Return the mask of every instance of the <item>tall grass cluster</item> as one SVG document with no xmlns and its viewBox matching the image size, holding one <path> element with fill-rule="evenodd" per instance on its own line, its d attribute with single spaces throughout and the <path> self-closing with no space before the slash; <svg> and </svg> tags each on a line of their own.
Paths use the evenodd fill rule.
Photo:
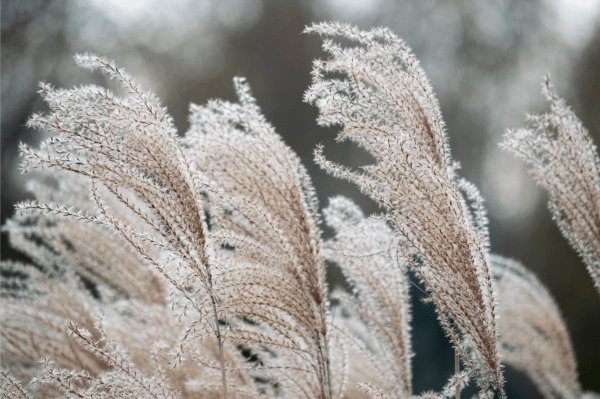
<svg viewBox="0 0 600 399">
<path fill-rule="evenodd" d="M 233 79 L 239 102 L 214 101 L 190 107 L 190 131 L 179 137 L 172 120 L 153 93 L 142 90 L 127 73 L 105 58 L 88 54 L 74 57 L 79 66 L 99 71 L 120 82 L 128 94 L 123 98 L 104 88 L 90 85 L 67 90 L 42 83 L 39 89 L 51 112 L 31 116 L 29 126 L 49 134 L 37 149 L 21 145 L 24 172 L 37 171 L 27 184 L 38 199 L 17 205 L 18 214 L 5 225 L 12 246 L 29 256 L 30 263 L 2 262 L 2 396 L 9 398 L 321 398 L 458 398 L 465 386 L 477 386 L 479 398 L 505 398 L 503 363 L 526 373 L 546 398 L 594 398 L 598 394 L 582 392 L 569 336 L 555 301 L 535 276 L 519 263 L 490 253 L 487 213 L 477 187 L 459 176 L 460 166 L 452 158 L 442 115 L 426 75 L 407 44 L 383 27 L 364 31 L 336 22 L 309 26 L 305 32 L 321 35 L 329 59 L 314 62 L 312 83 L 303 99 L 319 109 L 319 125 L 340 127 L 338 141 L 349 140 L 369 152 L 375 161 L 355 171 L 327 159 L 321 146 L 315 149 L 315 162 L 330 174 L 350 181 L 380 206 L 380 214 L 367 216 L 349 198 L 332 197 L 321 215 L 308 171 L 261 113 L 244 78 Z M 507 133 L 502 146 L 530 165 L 533 178 L 549 192 L 549 207 L 562 233 L 584 261 L 600 294 L 600 160 L 589 134 L 546 79 L 544 93 L 552 105 L 549 113 L 529 117 L 529 127 Z M 419 278 L 455 351 L 455 372 L 441 392 L 412 392 L 410 277 Z M 329 291 L 325 271 L 329 264 L 339 265 L 351 289 Z M 323 222 L 336 233 L 331 240 L 322 239 Z M 338 36 L 352 45 L 345 47 L 333 40 Z"/>
</svg>

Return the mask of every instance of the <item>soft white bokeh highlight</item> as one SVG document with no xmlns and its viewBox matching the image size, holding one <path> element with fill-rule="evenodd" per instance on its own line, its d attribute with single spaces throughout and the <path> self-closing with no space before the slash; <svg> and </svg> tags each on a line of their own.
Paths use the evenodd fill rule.
<svg viewBox="0 0 600 399">
<path fill-rule="evenodd" d="M 598 19 L 600 15 L 600 0 L 553 0 L 553 5 L 559 17 L 559 22 L 567 40 L 573 44 L 587 42 L 593 33 L 595 28 L 599 25 Z"/>
<path fill-rule="evenodd" d="M 529 176 L 525 165 L 510 154 L 494 149 L 490 149 L 485 157 L 482 174 L 482 190 L 485 194 L 489 214 L 500 222 L 506 230 L 515 232 L 530 228 L 533 222 L 534 214 L 542 195 L 540 190 Z"/>
</svg>

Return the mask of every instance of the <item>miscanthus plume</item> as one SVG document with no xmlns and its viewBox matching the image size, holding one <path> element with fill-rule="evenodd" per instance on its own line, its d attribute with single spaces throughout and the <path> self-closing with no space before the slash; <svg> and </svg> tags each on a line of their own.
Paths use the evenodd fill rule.
<svg viewBox="0 0 600 399">
<path fill-rule="evenodd" d="M 191 129 L 181 138 L 156 96 L 141 89 L 127 73 L 105 58 L 89 54 L 75 56 L 77 64 L 118 80 L 128 93 L 124 98 L 96 85 L 63 90 L 44 83 L 39 88 L 51 112 L 32 116 L 28 125 L 49 134 L 37 149 L 21 145 L 24 171 L 39 171 L 27 183 L 37 199 L 17 205 L 18 214 L 4 226 L 13 247 L 28 255 L 30 263 L 2 262 L 2 396 L 10 398 L 51 397 L 74 398 L 250 398 L 276 397 L 321 398 L 458 398 L 465 385 L 476 384 L 481 398 L 504 397 L 503 361 L 528 374 L 547 398 L 593 397 L 582 392 L 568 334 L 555 303 L 537 279 L 517 263 L 490 254 L 486 212 L 477 188 L 458 176 L 458 164 L 452 160 L 441 112 L 424 71 L 406 44 L 387 29 L 360 30 L 340 23 L 323 23 L 305 29 L 322 36 L 329 59 L 314 63 L 313 82 L 304 99 L 319 108 L 318 124 L 342 126 L 338 140 L 350 140 L 368 151 L 376 161 L 356 172 L 326 159 L 320 146 L 315 152 L 315 161 L 332 175 L 349 180 L 381 206 L 381 214 L 366 217 L 349 198 L 331 198 L 321 217 L 311 179 L 299 159 L 264 118 L 243 77 L 233 79 L 239 102 L 212 101 L 191 107 Z M 551 208 L 561 229 L 585 261 L 598 287 L 600 180 L 596 149 L 573 113 L 548 89 L 553 113 L 532 118 L 533 129 L 509 133 L 506 145 L 534 167 L 534 176 L 551 192 Z M 456 371 L 442 392 L 413 393 L 409 278 L 412 273 L 422 281 L 456 353 Z M 352 290 L 329 292 L 326 279 L 326 262 L 339 264 Z M 320 225 L 326 222 L 336 234 L 324 242 Z M 357 46 L 345 48 L 334 41 L 335 36 L 351 40 Z"/>
<path fill-rule="evenodd" d="M 598 293 L 600 293 L 600 160 L 597 149 L 587 131 L 573 112 L 557 94 L 547 76 L 544 83 L 543 92 L 551 104 L 551 112 L 540 115 L 529 115 L 528 120 L 530 127 L 517 130 L 509 130 L 501 147 L 516 155 L 528 164 L 533 178 L 549 193 L 549 207 L 554 219 L 564 236 L 582 258 L 588 269 Z"/>
</svg>

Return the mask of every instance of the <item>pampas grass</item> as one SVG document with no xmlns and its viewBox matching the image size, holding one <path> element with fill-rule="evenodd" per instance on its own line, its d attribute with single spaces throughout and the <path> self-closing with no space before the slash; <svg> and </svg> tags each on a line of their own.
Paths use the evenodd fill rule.
<svg viewBox="0 0 600 399">
<path fill-rule="evenodd" d="M 381 214 L 365 216 L 351 200 L 334 196 L 321 214 L 307 169 L 264 118 L 244 78 L 233 79 L 238 103 L 214 100 L 203 106 L 191 105 L 189 132 L 179 138 L 170 117 L 155 95 L 140 88 L 131 77 L 109 60 L 89 53 L 74 57 L 79 66 L 104 73 L 122 84 L 128 94 L 124 98 L 96 85 L 59 90 L 44 82 L 39 89 L 51 112 L 32 116 L 28 125 L 49 134 L 37 149 L 22 145 L 23 171 L 39 171 L 28 183 L 38 199 L 17 205 L 18 214 L 5 225 L 12 246 L 28 255 L 31 263 L 2 262 L 2 396 L 13 398 L 48 397 L 81 398 L 255 398 L 264 397 L 319 398 L 457 398 L 467 385 L 476 384 L 481 398 L 505 397 L 502 362 L 525 372 L 546 397 L 594 397 L 581 391 L 568 333 L 555 303 L 538 280 L 517 262 L 490 254 L 486 212 L 478 188 L 458 176 L 458 164 L 452 160 L 441 111 L 426 76 L 407 44 L 383 27 L 364 31 L 337 22 L 309 26 L 305 31 L 323 36 L 329 59 L 314 62 L 313 81 L 304 98 L 319 109 L 318 124 L 342 127 L 337 140 L 350 140 L 368 151 L 376 162 L 355 171 L 327 160 L 321 147 L 315 149 L 315 161 L 329 173 L 350 181 L 380 205 Z M 531 118 L 532 128 L 508 133 L 504 146 L 532 165 L 534 177 L 551 192 L 551 209 L 564 234 L 585 261 L 594 280 L 597 276 L 600 196 L 597 153 L 584 128 L 548 84 L 545 91 L 552 103 L 552 113 Z M 419 277 L 456 352 L 456 372 L 440 392 L 414 394 L 412 384 L 411 310 L 409 276 Z M 327 262 L 339 264 L 351 290 L 330 292 L 326 278 Z M 323 241 L 321 227 L 324 222 L 336 232 L 332 239 Z M 354 47 L 344 47 L 334 41 L 335 36 L 350 40 Z"/>
</svg>

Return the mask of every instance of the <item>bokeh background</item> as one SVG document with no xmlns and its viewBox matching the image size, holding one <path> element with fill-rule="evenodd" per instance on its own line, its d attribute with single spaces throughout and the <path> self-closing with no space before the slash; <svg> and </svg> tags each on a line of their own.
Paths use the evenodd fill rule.
<svg viewBox="0 0 600 399">
<path fill-rule="evenodd" d="M 312 163 L 312 150 L 321 142 L 330 158 L 347 165 L 361 165 L 370 162 L 368 155 L 349 144 L 334 144 L 336 130 L 316 127 L 317 110 L 301 101 L 304 90 L 309 86 L 312 59 L 325 57 L 318 38 L 300 33 L 308 23 L 329 20 L 349 22 L 363 28 L 386 25 L 407 41 L 423 64 L 437 95 L 446 121 L 454 158 L 462 163 L 462 175 L 477 185 L 487 200 L 493 252 L 522 261 L 535 272 L 556 298 L 572 336 L 583 389 L 600 391 L 600 300 L 582 263 L 557 230 L 547 210 L 545 193 L 532 183 L 523 164 L 497 148 L 506 128 L 523 126 L 525 114 L 549 109 L 540 91 L 543 76 L 550 71 L 558 91 L 576 111 L 598 145 L 600 141 L 600 0 L 281 0 L 2 0 L 1 19 L 2 34 L 1 55 L 2 225 L 13 213 L 14 203 L 32 196 L 24 190 L 17 148 L 19 142 L 36 144 L 42 135 L 24 127 L 30 113 L 46 110 L 36 93 L 38 81 L 45 80 L 60 88 L 91 83 L 114 86 L 101 76 L 76 68 L 71 58 L 75 53 L 89 51 L 110 57 L 136 77 L 143 87 L 155 91 L 169 110 L 182 134 L 188 129 L 187 113 L 190 102 L 203 103 L 212 97 L 233 100 L 232 77 L 246 76 L 266 117 L 303 160 L 312 177 L 322 205 L 327 206 L 329 196 L 340 194 L 354 198 L 368 214 L 377 212 L 376 206 L 349 184 L 329 177 Z M 433 309 L 418 302 L 418 291 L 414 289 L 414 393 L 441 388 L 453 369 L 453 353 L 436 320 Z M 508 368 L 508 397 L 533 398 L 540 396 L 527 378 Z M 2 258 L 21 256 L 10 249 L 3 234 Z M 339 284 L 339 275 L 332 269 L 331 284 Z"/>
</svg>

